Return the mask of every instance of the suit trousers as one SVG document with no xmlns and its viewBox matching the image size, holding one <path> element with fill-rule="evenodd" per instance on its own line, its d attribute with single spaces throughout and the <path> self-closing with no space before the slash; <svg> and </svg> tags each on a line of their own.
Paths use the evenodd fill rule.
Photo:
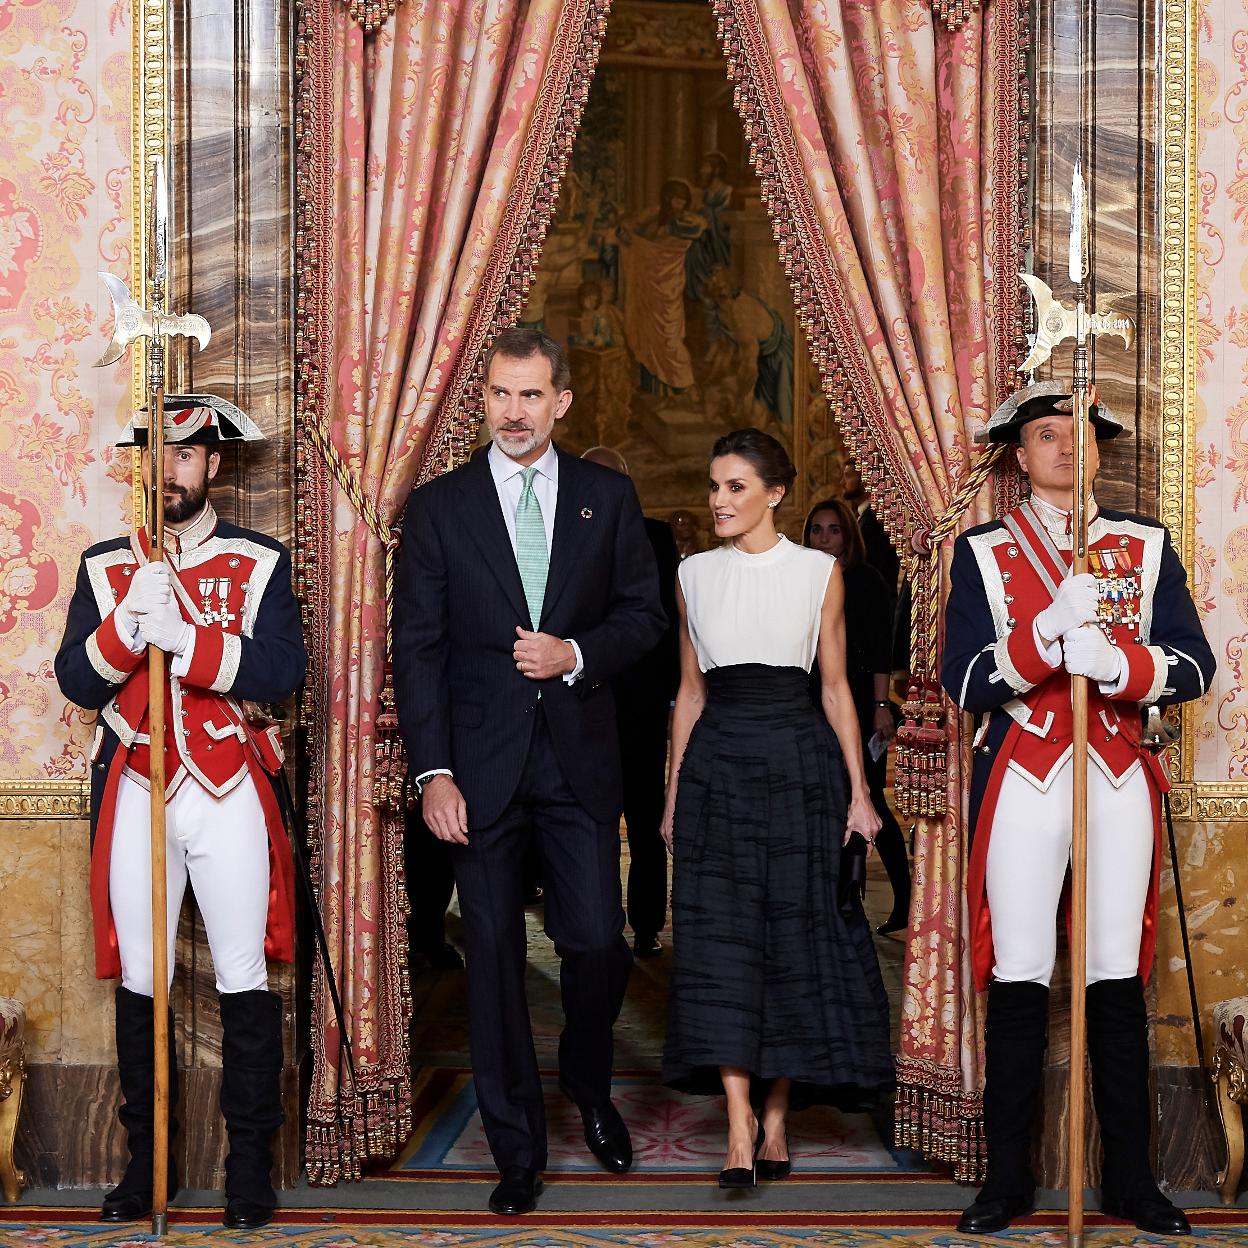
<svg viewBox="0 0 1248 1248">
<path fill-rule="evenodd" d="M 179 914 L 188 879 L 204 922 L 219 993 L 234 993 L 267 989 L 267 967 L 264 949 L 269 897 L 269 842 L 264 812 L 250 774 L 225 795 L 217 799 L 190 776 L 185 776 L 166 805 L 167 970 L 171 982 Z M 149 998 L 154 992 L 152 943 L 150 801 L 148 788 L 124 773 L 119 784 L 109 870 L 109 893 L 122 967 L 123 988 Z"/>
<path fill-rule="evenodd" d="M 617 694 L 617 721 L 621 746 L 623 804 L 630 855 L 627 884 L 627 919 L 634 933 L 645 936 L 655 935 L 665 926 L 668 890 L 668 853 L 660 835 L 665 799 L 669 709 L 667 698 L 633 699 Z"/>
<path fill-rule="evenodd" d="M 543 1097 L 524 986 L 527 947 L 523 893 L 523 862 L 529 845 L 536 843 L 542 860 L 545 890 L 545 929 L 561 959 L 560 980 L 565 1023 L 559 1046 L 560 1082 L 578 1105 L 597 1106 L 609 1099 L 613 1056 L 613 1028 L 624 998 L 633 959 L 623 936 L 624 916 L 621 900 L 618 821 L 598 822 L 581 807 L 565 779 L 539 701 L 528 757 L 516 791 L 501 817 L 486 827 L 470 827 L 467 846 L 452 846 L 455 881 L 460 903 L 467 970 L 471 1054 L 477 1101 L 496 1166 L 544 1167 L 548 1158 Z"/>
<path fill-rule="evenodd" d="M 1006 770 L 993 819 L 986 866 L 986 887 L 991 916 L 996 980 L 1011 982 L 1034 982 L 1048 987 L 1056 958 L 1056 925 L 1072 847 L 1072 762 L 1068 757 L 1043 793 L 1013 769 Z M 1086 984 L 1131 978 L 1139 973 L 1141 932 L 1153 866 L 1156 799 L 1142 766 L 1130 773 L 1120 787 L 1115 787 L 1093 760 L 1088 763 L 1087 948 Z"/>
</svg>

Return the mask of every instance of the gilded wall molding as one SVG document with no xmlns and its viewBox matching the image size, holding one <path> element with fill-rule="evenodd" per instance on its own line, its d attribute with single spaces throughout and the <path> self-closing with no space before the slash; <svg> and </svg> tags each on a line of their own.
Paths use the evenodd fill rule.
<svg viewBox="0 0 1248 1248">
<path fill-rule="evenodd" d="M 139 304 L 147 307 L 147 223 L 151 194 L 150 163 L 153 158 L 166 159 L 168 132 L 168 9 L 164 0 L 131 0 L 132 60 L 131 68 L 132 114 L 131 290 Z M 146 402 L 147 338 L 140 338 L 132 345 L 132 409 L 137 412 Z M 134 528 L 142 527 L 145 517 L 145 499 L 139 474 L 141 452 L 137 447 L 131 452 L 132 478 L 131 508 Z"/>
<path fill-rule="evenodd" d="M 44 780 L 40 781 L 9 781 L 0 783 L 0 819 L 73 819 L 90 817 L 90 785 L 88 780 Z"/>
<path fill-rule="evenodd" d="M 1197 300 L 1198 152 L 1197 12 L 1183 0 L 1163 0 L 1160 13 L 1161 75 L 1159 122 L 1159 215 L 1161 300 L 1160 365 L 1159 516 L 1170 530 L 1185 568 L 1194 568 L 1196 551 L 1195 453 Z M 1176 816 L 1212 821 L 1248 817 L 1248 784 L 1194 783 L 1196 703 L 1186 703 L 1181 710 L 1179 741 L 1170 755 L 1175 786 L 1171 805 Z"/>
</svg>

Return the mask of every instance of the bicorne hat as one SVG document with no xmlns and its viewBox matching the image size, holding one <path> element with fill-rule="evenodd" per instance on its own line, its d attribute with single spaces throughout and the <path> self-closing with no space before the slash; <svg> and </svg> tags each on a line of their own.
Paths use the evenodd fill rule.
<svg viewBox="0 0 1248 1248">
<path fill-rule="evenodd" d="M 1002 403 L 975 437 L 976 443 L 1019 443 L 1022 427 L 1033 420 L 1055 414 L 1072 415 L 1074 410 L 1073 393 L 1061 381 L 1042 381 L 1022 387 Z M 1102 402 L 1094 398 L 1089 407 L 1089 417 L 1098 441 L 1112 439 L 1124 432 L 1124 427 Z"/>
<path fill-rule="evenodd" d="M 264 441 L 264 435 L 255 423 L 237 406 L 217 396 L 204 394 L 166 395 L 164 402 L 165 436 L 167 444 L 217 446 L 224 443 Z M 148 408 L 142 408 L 140 417 L 133 419 L 128 423 L 116 445 L 122 447 L 147 446 L 149 429 L 146 415 Z"/>
</svg>

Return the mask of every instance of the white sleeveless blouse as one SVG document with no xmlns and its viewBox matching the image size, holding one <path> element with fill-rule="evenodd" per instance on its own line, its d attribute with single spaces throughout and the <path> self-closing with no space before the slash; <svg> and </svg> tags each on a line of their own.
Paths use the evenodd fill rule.
<svg viewBox="0 0 1248 1248">
<path fill-rule="evenodd" d="M 685 600 L 689 632 L 702 672 L 719 667 L 749 663 L 810 669 L 816 656 L 822 605 L 835 560 L 822 552 L 799 546 L 782 536 L 776 545 L 762 554 L 747 554 L 730 543 L 686 558 L 679 566 L 679 581 Z"/>
</svg>

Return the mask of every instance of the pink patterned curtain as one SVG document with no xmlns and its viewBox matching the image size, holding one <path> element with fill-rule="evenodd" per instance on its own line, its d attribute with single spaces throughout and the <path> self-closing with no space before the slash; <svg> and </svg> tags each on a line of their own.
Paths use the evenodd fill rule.
<svg viewBox="0 0 1248 1248">
<path fill-rule="evenodd" d="M 397 520 L 420 471 L 433 474 L 462 452 L 442 414 L 459 411 L 492 329 L 517 311 L 542 242 L 605 26 L 606 0 L 431 0 L 401 4 L 371 35 L 341 0 L 301 0 L 298 32 L 298 417 L 304 438 L 299 471 L 300 584 L 313 656 L 305 712 L 309 743 L 309 823 L 322 912 L 355 1051 L 357 1082 L 353 1096 L 320 962 L 313 981 L 313 1068 L 306 1149 L 312 1183 L 358 1177 L 367 1158 L 393 1155 L 410 1131 L 409 1016 L 402 867 L 401 760 L 386 679 L 388 594 Z"/>
<path fill-rule="evenodd" d="M 936 21 L 926 0 L 714 0 L 742 116 L 804 328 L 846 440 L 871 489 L 875 507 L 909 564 L 916 605 L 915 690 L 910 701 L 904 799 L 919 819 L 899 1054 L 898 1142 L 954 1164 L 958 1177 L 972 1181 L 980 1174 L 980 1043 L 964 931 L 961 719 L 936 692 L 941 584 L 957 532 L 994 514 L 989 460 L 977 460 L 971 436 L 1014 385 L 1013 367 L 1022 345 L 1018 281 L 1022 240 L 1022 11 L 1015 0 L 962 10 L 956 31 Z"/>
</svg>

